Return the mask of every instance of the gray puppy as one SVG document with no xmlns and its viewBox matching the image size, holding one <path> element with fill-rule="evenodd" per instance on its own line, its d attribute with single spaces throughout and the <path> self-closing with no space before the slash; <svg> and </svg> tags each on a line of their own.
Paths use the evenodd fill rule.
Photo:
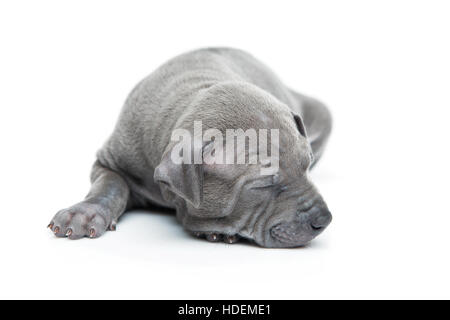
<svg viewBox="0 0 450 320">
<path fill-rule="evenodd" d="M 236 49 L 224 48 L 207 48 L 186 53 L 172 59 L 160 67 L 136 86 L 127 99 L 113 134 L 98 153 L 91 175 L 92 187 L 86 198 L 82 202 L 56 213 L 49 226 L 56 236 L 77 239 L 86 236 L 93 238 L 101 236 L 107 229 L 115 230 L 118 219 L 127 209 L 148 207 L 155 205 L 176 209 L 177 218 L 188 231 L 212 241 L 236 242 L 240 237 L 252 240 L 262 247 L 292 247 L 303 246 L 321 233 L 331 220 L 331 215 L 324 201 L 308 177 L 308 170 L 320 159 L 331 130 L 331 116 L 326 107 L 319 102 L 287 88 L 271 70 L 247 53 Z M 193 132 L 193 122 L 201 120 L 204 128 L 215 128 L 223 132 L 228 128 L 255 129 L 279 129 L 279 171 L 272 175 L 260 175 L 261 164 L 175 164 L 169 157 L 176 143 L 170 139 L 173 130 L 182 128 Z"/>
</svg>

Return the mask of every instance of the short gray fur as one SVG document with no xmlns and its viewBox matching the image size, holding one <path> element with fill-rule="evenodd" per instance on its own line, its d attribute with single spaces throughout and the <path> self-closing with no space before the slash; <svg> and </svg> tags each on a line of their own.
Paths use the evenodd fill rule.
<svg viewBox="0 0 450 320">
<path fill-rule="evenodd" d="M 139 83 L 128 96 L 114 131 L 99 153 L 91 174 L 92 188 L 85 200 L 56 214 L 49 225 L 55 235 L 75 239 L 87 236 L 94 238 L 101 235 L 108 229 L 114 230 L 118 219 L 128 209 L 149 207 L 156 205 L 176 209 L 177 218 L 187 231 L 212 241 L 223 240 L 230 243 L 244 237 L 264 247 L 292 247 L 303 246 L 324 230 L 331 220 L 331 215 L 324 201 L 307 176 L 309 169 L 320 159 L 331 130 L 331 117 L 327 108 L 321 103 L 287 88 L 271 70 L 245 51 L 228 48 L 207 48 L 186 53 L 171 59 Z M 276 128 L 280 130 L 280 167 L 278 176 L 260 176 L 260 165 L 176 165 L 171 162 L 169 154 L 174 144 L 170 139 L 173 129 L 183 128 L 193 132 L 193 120 L 203 121 L 203 129 L 216 128 L 225 133 L 226 129 L 261 129 Z"/>
</svg>

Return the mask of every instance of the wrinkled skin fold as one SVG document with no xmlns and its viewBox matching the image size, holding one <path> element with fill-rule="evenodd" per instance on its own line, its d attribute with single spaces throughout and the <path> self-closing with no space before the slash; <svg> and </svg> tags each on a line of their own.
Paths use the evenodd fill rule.
<svg viewBox="0 0 450 320">
<path fill-rule="evenodd" d="M 321 157 L 331 131 L 331 117 L 327 108 L 319 101 L 300 94 L 286 87 L 271 70 L 252 56 L 240 50 L 228 48 L 207 48 L 186 53 L 171 59 L 139 83 L 128 96 L 113 133 L 98 153 L 91 175 L 92 187 L 87 197 L 79 203 L 57 212 L 49 226 L 56 236 L 77 239 L 84 237 L 97 238 L 108 230 L 115 230 L 119 217 L 128 210 L 156 205 L 174 209 L 178 220 L 188 232 L 211 241 L 237 242 L 241 238 L 246 238 L 263 247 L 295 247 L 304 246 L 322 232 L 331 223 L 331 214 L 325 202 L 309 178 L 308 173 Z M 279 133 L 279 169 L 271 175 L 261 175 L 261 168 L 267 164 L 174 164 L 170 156 L 176 142 L 170 140 L 173 129 L 184 129 L 193 133 L 193 121 L 202 121 L 203 129 L 214 128 L 225 134 L 227 129 L 277 129 Z M 207 158 L 204 145 L 200 152 L 202 157 Z"/>
</svg>

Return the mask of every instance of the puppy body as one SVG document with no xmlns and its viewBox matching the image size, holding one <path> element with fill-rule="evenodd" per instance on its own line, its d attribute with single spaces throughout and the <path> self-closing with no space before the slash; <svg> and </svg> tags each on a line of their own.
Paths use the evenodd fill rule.
<svg viewBox="0 0 450 320">
<path fill-rule="evenodd" d="M 225 48 L 209 48 L 194 51 L 175 57 L 160 67 L 136 86 L 127 98 L 114 132 L 97 155 L 91 178 L 93 185 L 91 191 L 85 200 L 67 209 L 61 210 L 50 223 L 55 235 L 76 238 L 84 236 L 98 237 L 108 228 L 114 229 L 119 216 L 128 208 L 149 206 L 153 204 L 176 209 L 178 218 L 187 230 L 206 235 L 211 240 L 218 240 L 223 234 L 228 242 L 239 236 L 248 238 L 263 246 L 280 247 L 303 245 L 317 235 L 304 219 L 321 221 L 317 230 L 326 227 L 331 217 L 322 199 L 307 178 L 307 171 L 321 156 L 331 130 L 331 117 L 326 107 L 317 101 L 290 90 L 267 67 L 250 55 L 240 50 Z M 257 173 L 247 165 L 210 166 L 188 171 L 173 166 L 167 159 L 174 145 L 170 135 L 176 129 L 185 129 L 193 132 L 193 121 L 202 121 L 203 129 L 215 128 L 223 132 L 228 128 L 280 129 L 280 177 L 292 194 L 282 199 L 272 193 L 254 194 L 251 187 L 247 190 L 248 181 L 256 177 Z M 306 127 L 307 139 L 299 134 L 302 126 Z M 300 209 L 307 213 L 302 216 L 292 214 Z M 314 212 L 304 211 L 310 201 Z M 314 160 L 308 158 L 312 150 Z"/>
</svg>

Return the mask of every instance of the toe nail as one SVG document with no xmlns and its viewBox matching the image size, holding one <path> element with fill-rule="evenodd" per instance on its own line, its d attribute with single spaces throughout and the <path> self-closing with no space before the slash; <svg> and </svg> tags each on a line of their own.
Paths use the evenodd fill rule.
<svg viewBox="0 0 450 320">
<path fill-rule="evenodd" d="M 64 235 L 69 236 L 72 234 L 72 229 L 69 228 L 66 232 L 67 233 Z"/>
<path fill-rule="evenodd" d="M 111 223 L 110 228 L 111 231 L 116 231 L 116 223 L 112 222 L 114 223 Z"/>
<path fill-rule="evenodd" d="M 211 235 L 210 233 L 207 237 L 207 240 L 213 242 L 214 242 L 218 241 L 218 237 L 219 238 L 217 234 L 213 233 Z"/>
<path fill-rule="evenodd" d="M 59 227 L 55 227 L 54 232 L 55 234 L 59 233 L 60 228 Z"/>
<path fill-rule="evenodd" d="M 53 223 L 50 223 L 47 227 L 51 229 L 53 228 Z"/>
<path fill-rule="evenodd" d="M 95 229 L 91 228 L 89 232 L 89 235 L 92 239 L 95 235 Z"/>
<path fill-rule="evenodd" d="M 229 235 L 225 237 L 225 242 L 230 244 L 234 243 L 238 241 L 238 237 L 235 235 Z"/>
</svg>

